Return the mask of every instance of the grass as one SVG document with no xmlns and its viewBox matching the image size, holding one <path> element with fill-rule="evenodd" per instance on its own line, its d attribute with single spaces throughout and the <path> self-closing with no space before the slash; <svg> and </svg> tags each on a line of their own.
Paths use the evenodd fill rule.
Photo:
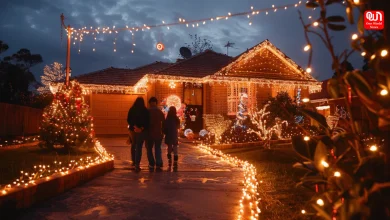
<svg viewBox="0 0 390 220">
<path fill-rule="evenodd" d="M 293 164 L 298 161 L 296 156 L 290 145 L 290 147 L 286 146 L 282 148 L 262 149 L 264 148 L 256 147 L 241 149 L 232 149 L 224 150 L 224 152 L 250 162 L 256 166 L 259 181 L 262 181 L 259 192 L 261 200 L 260 204 L 261 214 L 261 219 L 281 220 L 292 219 L 307 219 L 301 213 L 301 211 L 304 207 L 306 202 L 310 199 L 313 194 L 313 192 L 306 188 L 302 187 L 295 187 L 304 173 L 303 171 L 292 167 Z"/>
<path fill-rule="evenodd" d="M 22 147 L 14 149 L 0 149 L 0 185 L 8 184 L 12 182 L 16 179 L 20 177 L 20 171 L 32 171 L 34 166 L 39 164 L 46 165 L 51 164 L 55 161 L 62 161 L 63 163 L 67 162 L 71 160 L 76 160 L 80 158 L 84 158 L 88 156 L 98 156 L 93 150 L 84 151 L 78 150 L 79 151 L 73 150 L 69 152 L 58 152 L 52 151 L 45 149 L 40 148 L 37 146 L 31 146 L 27 147 Z"/>
</svg>

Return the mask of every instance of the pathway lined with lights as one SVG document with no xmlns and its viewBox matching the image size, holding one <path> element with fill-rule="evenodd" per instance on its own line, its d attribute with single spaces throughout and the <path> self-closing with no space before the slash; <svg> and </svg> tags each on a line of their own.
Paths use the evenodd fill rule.
<svg viewBox="0 0 390 220">
<path fill-rule="evenodd" d="M 249 219 L 257 214 L 256 202 L 257 184 L 254 180 L 254 168 L 244 162 L 236 160 L 231 160 L 217 151 L 213 151 L 214 155 L 206 148 L 189 144 L 182 144 L 179 149 L 180 158 L 178 172 L 167 172 L 165 167 L 163 172 L 156 172 L 150 173 L 147 169 L 146 151 L 143 155 L 142 164 L 143 169 L 139 174 L 127 169 L 130 156 L 130 148 L 124 144 L 126 138 L 106 138 L 100 140 L 107 150 L 115 156 L 115 165 L 116 169 L 112 172 L 91 181 L 64 194 L 43 203 L 28 212 L 23 214 L 22 219 L 91 219 L 96 218 L 117 219 Z M 164 166 L 166 164 L 166 149 L 164 146 L 163 151 Z M 236 167 L 239 165 L 244 168 Z"/>
</svg>

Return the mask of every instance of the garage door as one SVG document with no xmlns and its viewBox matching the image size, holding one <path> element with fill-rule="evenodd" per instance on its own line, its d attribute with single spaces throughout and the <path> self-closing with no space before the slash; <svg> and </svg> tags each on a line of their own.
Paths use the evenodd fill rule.
<svg viewBox="0 0 390 220">
<path fill-rule="evenodd" d="M 94 123 L 95 131 L 97 135 L 102 134 L 128 134 L 127 125 L 127 116 L 129 108 L 130 108 L 135 100 L 140 95 L 130 95 L 108 94 L 91 94 L 91 113 L 94 118 Z"/>
</svg>

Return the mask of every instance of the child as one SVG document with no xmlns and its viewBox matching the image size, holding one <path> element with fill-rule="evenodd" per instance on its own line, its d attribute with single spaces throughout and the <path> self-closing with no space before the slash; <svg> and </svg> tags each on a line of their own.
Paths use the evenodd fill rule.
<svg viewBox="0 0 390 220">
<path fill-rule="evenodd" d="M 173 150 L 174 156 L 174 169 L 177 169 L 178 153 L 178 148 L 177 150 L 178 144 L 178 130 L 180 127 L 180 121 L 178 117 L 177 116 L 176 108 L 172 105 L 169 109 L 167 116 L 165 120 L 164 125 L 165 143 L 167 144 L 168 148 L 168 153 L 167 155 L 168 159 L 169 169 L 171 169 L 172 163 L 172 156 L 171 154 Z"/>
</svg>

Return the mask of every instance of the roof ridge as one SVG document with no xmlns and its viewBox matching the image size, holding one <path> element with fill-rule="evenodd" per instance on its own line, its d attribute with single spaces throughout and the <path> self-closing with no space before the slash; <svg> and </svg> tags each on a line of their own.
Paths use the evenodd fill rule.
<svg viewBox="0 0 390 220">
<path fill-rule="evenodd" d="M 173 63 L 172 65 L 168 66 L 167 67 L 157 71 L 154 73 L 157 73 L 165 71 L 168 69 L 173 68 L 180 64 L 184 63 L 190 60 L 193 60 L 195 58 L 201 57 L 200 56 L 210 52 L 218 55 L 227 57 L 234 58 L 227 55 L 220 53 L 214 51 L 210 49 L 206 49 L 206 50 L 191 57 L 187 59 L 184 59 L 179 62 Z"/>
<path fill-rule="evenodd" d="M 130 69 L 134 71 L 135 70 L 139 70 L 143 68 L 148 67 L 152 65 L 160 63 L 165 64 L 171 64 L 171 63 L 159 61 L 155 61 L 151 63 L 150 63 L 137 67 L 133 69 Z"/>
</svg>

